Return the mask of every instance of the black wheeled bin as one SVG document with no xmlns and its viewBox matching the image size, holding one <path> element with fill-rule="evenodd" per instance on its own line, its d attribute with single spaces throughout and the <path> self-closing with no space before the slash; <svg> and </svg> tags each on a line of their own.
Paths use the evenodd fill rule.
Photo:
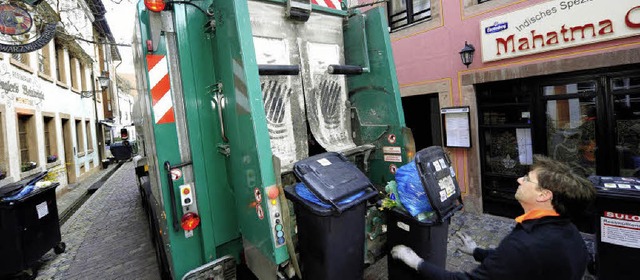
<svg viewBox="0 0 640 280">
<path fill-rule="evenodd" d="M 354 280 L 363 278 L 364 266 L 364 248 L 366 201 L 378 194 L 367 177 L 354 165 L 338 153 L 329 152 L 310 157 L 294 164 L 294 173 L 306 186 L 306 190 L 313 194 L 314 199 L 309 199 L 308 193 L 304 194 L 300 191 L 301 185 L 285 187 L 285 196 L 293 202 L 296 216 L 298 241 L 301 258 L 302 278 L 306 280 L 328 279 Z"/>
<path fill-rule="evenodd" d="M 632 279 L 640 279 L 640 271 L 637 267 L 640 262 L 640 178 L 622 177 L 590 176 L 590 180 L 595 186 L 597 191 L 596 206 L 598 223 L 599 225 L 596 229 L 596 266 L 598 279 L 603 280 L 613 279 L 617 280 Z"/>
<path fill-rule="evenodd" d="M 435 265 L 444 268 L 446 264 L 449 221 L 454 213 L 462 208 L 461 193 L 450 160 L 440 146 L 431 146 L 420 151 L 416 154 L 415 161 L 418 172 L 430 204 L 434 212 L 432 216 L 422 221 L 418 220 L 405 211 L 397 208 L 387 211 L 387 245 L 389 250 L 400 244 L 407 246 L 415 251 L 417 255 Z M 387 257 L 389 280 L 422 279 L 415 270 L 409 267 L 401 261 Z"/>
<path fill-rule="evenodd" d="M 56 202 L 55 189 L 59 184 L 55 183 L 47 187 L 36 189 L 20 199 L 0 202 L 0 275 L 14 274 L 30 268 L 48 251 L 54 248 L 57 254 L 63 252 L 65 245 L 61 241 L 58 211 Z"/>
<path fill-rule="evenodd" d="M 128 141 L 124 141 L 120 142 L 116 142 L 111 144 L 109 148 L 115 160 L 120 161 L 125 161 L 131 159 L 133 153 L 133 149 L 131 145 Z"/>
</svg>

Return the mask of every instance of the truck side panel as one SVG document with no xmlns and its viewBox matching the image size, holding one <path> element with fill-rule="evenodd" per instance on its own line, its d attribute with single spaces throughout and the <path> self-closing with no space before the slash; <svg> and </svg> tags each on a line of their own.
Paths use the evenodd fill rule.
<svg viewBox="0 0 640 280">
<path fill-rule="evenodd" d="M 216 30 L 213 39 L 214 66 L 216 70 L 216 80 L 222 84 L 222 93 L 225 99 L 223 110 L 224 127 L 227 134 L 230 151 L 227 163 L 228 177 L 235 190 L 236 200 L 236 212 L 239 222 L 248 266 L 255 268 L 253 272 L 261 279 L 275 279 L 276 265 L 288 260 L 288 255 L 285 246 L 275 244 L 274 215 L 279 208 L 280 200 L 277 198 L 273 200 L 267 199 L 267 188 L 272 188 L 276 185 L 270 144 L 259 79 L 248 8 L 246 1 L 215 1 L 212 6 L 216 20 Z"/>
<path fill-rule="evenodd" d="M 177 36 L 185 111 L 189 129 L 189 135 L 195 180 L 197 184 L 199 213 L 210 219 L 202 222 L 203 232 L 211 232 L 215 238 L 203 238 L 207 262 L 232 252 L 216 252 L 216 248 L 230 241 L 240 247 L 240 236 L 236 216 L 233 210 L 236 206 L 234 193 L 227 179 L 226 156 L 218 151 L 218 146 L 222 141 L 220 123 L 216 109 L 212 105 L 212 99 L 217 81 L 214 66 L 213 51 L 211 41 L 211 34 L 205 32 L 204 27 L 208 20 L 202 12 L 188 5 L 175 5 L 174 10 L 175 32 Z M 233 253 L 237 258 L 237 247 Z"/>
</svg>

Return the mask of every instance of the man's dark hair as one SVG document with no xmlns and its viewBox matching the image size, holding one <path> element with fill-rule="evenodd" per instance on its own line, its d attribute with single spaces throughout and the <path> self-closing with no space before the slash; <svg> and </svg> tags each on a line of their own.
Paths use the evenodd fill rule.
<svg viewBox="0 0 640 280">
<path fill-rule="evenodd" d="M 567 164 L 558 161 L 542 155 L 534 155 L 534 162 L 530 170 L 537 170 L 537 177 L 539 187 L 550 190 L 553 193 L 552 204 L 555 210 L 562 216 L 568 216 L 583 211 L 586 206 L 595 198 L 596 190 L 590 181 L 574 172 Z"/>
</svg>

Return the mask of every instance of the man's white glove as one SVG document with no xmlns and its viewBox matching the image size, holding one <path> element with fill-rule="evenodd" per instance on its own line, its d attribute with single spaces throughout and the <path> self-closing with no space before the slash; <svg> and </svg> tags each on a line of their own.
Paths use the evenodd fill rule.
<svg viewBox="0 0 640 280">
<path fill-rule="evenodd" d="M 466 254 L 473 255 L 473 253 L 477 246 L 476 242 L 469 236 L 463 233 L 457 232 L 457 236 L 461 241 L 463 246 L 459 247 L 459 250 Z"/>
<path fill-rule="evenodd" d="M 418 256 L 413 250 L 408 247 L 404 245 L 397 245 L 392 248 L 391 253 L 393 258 L 401 260 L 409 266 L 415 270 L 417 270 L 419 265 L 423 262 L 423 259 Z"/>
</svg>

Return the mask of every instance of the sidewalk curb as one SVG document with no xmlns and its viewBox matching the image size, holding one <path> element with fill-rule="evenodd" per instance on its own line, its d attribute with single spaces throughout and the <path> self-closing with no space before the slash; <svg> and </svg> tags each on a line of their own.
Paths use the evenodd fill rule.
<svg viewBox="0 0 640 280">
<path fill-rule="evenodd" d="M 118 164 L 109 170 L 105 172 L 99 176 L 92 182 L 89 185 L 85 190 L 83 195 L 81 195 L 74 200 L 67 208 L 59 213 L 60 221 L 60 227 L 72 216 L 75 211 L 81 207 L 84 202 L 101 186 L 122 166 L 122 163 L 118 163 Z"/>
<path fill-rule="evenodd" d="M 115 167 L 108 171 L 102 176 L 97 180 L 90 185 L 87 189 L 87 193 L 92 194 L 100 188 L 123 164 L 123 162 L 119 162 Z"/>
</svg>

